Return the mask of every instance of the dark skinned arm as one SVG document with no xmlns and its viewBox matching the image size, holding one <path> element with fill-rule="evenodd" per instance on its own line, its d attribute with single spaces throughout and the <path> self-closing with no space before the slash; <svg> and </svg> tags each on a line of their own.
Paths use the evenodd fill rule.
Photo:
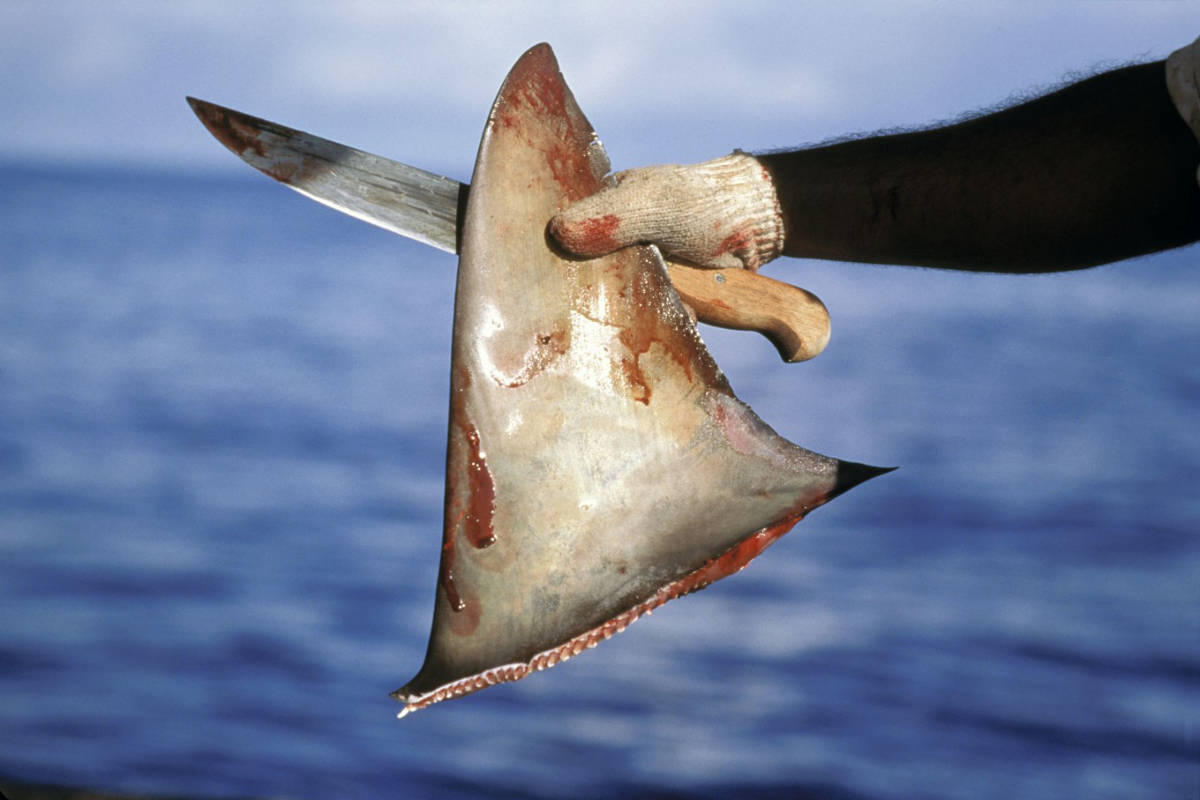
<svg viewBox="0 0 1200 800">
<path fill-rule="evenodd" d="M 1004 272 L 1034 272 L 1078 269 L 1187 244 L 1200 238 L 1200 190 L 1196 178 L 1200 147 L 1167 94 L 1162 61 L 1107 72 L 1006 110 L 936 129 L 849 141 L 810 149 L 757 155 L 775 180 L 786 232 L 782 253 L 796 257 Z"/>
</svg>

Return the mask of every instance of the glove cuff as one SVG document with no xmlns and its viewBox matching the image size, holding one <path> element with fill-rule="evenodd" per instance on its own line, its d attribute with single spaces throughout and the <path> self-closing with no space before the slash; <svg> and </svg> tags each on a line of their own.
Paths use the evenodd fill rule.
<svg viewBox="0 0 1200 800">
<path fill-rule="evenodd" d="M 763 164 L 751 155 L 739 150 L 728 155 L 695 165 L 694 169 L 713 189 L 711 199 L 720 209 L 720 213 L 733 231 L 726 243 L 725 252 L 736 253 L 748 268 L 753 270 L 779 256 L 783 250 L 785 234 L 782 212 L 772 177 Z"/>
</svg>

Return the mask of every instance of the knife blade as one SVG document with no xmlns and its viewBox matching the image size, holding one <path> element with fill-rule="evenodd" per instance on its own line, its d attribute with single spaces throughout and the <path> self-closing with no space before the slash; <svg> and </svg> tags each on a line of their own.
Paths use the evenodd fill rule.
<svg viewBox="0 0 1200 800">
<path fill-rule="evenodd" d="M 460 224 L 470 186 L 458 181 L 190 96 L 186 101 L 211 134 L 246 163 L 290 188 L 329 207 L 398 234 L 451 253 L 458 253 Z M 828 312 L 817 296 L 798 287 L 747 270 L 698 268 L 666 260 L 668 274 L 678 293 L 700 321 L 726 328 L 757 331 L 773 343 L 785 362 L 803 361 L 818 355 L 828 342 L 830 331 Z"/>
</svg>

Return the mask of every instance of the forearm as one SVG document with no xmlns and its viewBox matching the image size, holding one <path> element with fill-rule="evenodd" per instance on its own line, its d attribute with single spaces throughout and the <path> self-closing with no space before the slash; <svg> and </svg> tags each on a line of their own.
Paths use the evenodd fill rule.
<svg viewBox="0 0 1200 800">
<path fill-rule="evenodd" d="M 938 129 L 856 140 L 806 150 L 758 155 L 775 179 L 786 230 L 784 254 L 799 257 L 991 271 L 1020 272 L 1077 269 L 1181 245 L 1200 239 L 1200 190 L 1195 179 L 1200 147 L 1167 94 L 1162 61 L 1107 72 L 1014 108 Z"/>
</svg>

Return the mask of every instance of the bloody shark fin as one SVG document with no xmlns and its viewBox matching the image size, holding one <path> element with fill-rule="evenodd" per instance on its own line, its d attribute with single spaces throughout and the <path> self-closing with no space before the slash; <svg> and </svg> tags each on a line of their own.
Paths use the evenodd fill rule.
<svg viewBox="0 0 1200 800">
<path fill-rule="evenodd" d="M 410 711 L 553 665 L 608 637 L 658 605 L 736 572 L 816 506 L 884 470 L 822 456 L 786 442 L 737 399 L 700 339 L 653 247 L 629 248 L 598 259 L 575 260 L 558 253 L 545 236 L 546 223 L 557 210 L 600 189 L 608 166 L 604 151 L 565 83 L 549 45 L 528 50 L 506 78 L 486 123 L 465 215 L 455 306 L 443 546 L 432 630 L 424 666 L 409 683 L 392 694 Z"/>
</svg>

